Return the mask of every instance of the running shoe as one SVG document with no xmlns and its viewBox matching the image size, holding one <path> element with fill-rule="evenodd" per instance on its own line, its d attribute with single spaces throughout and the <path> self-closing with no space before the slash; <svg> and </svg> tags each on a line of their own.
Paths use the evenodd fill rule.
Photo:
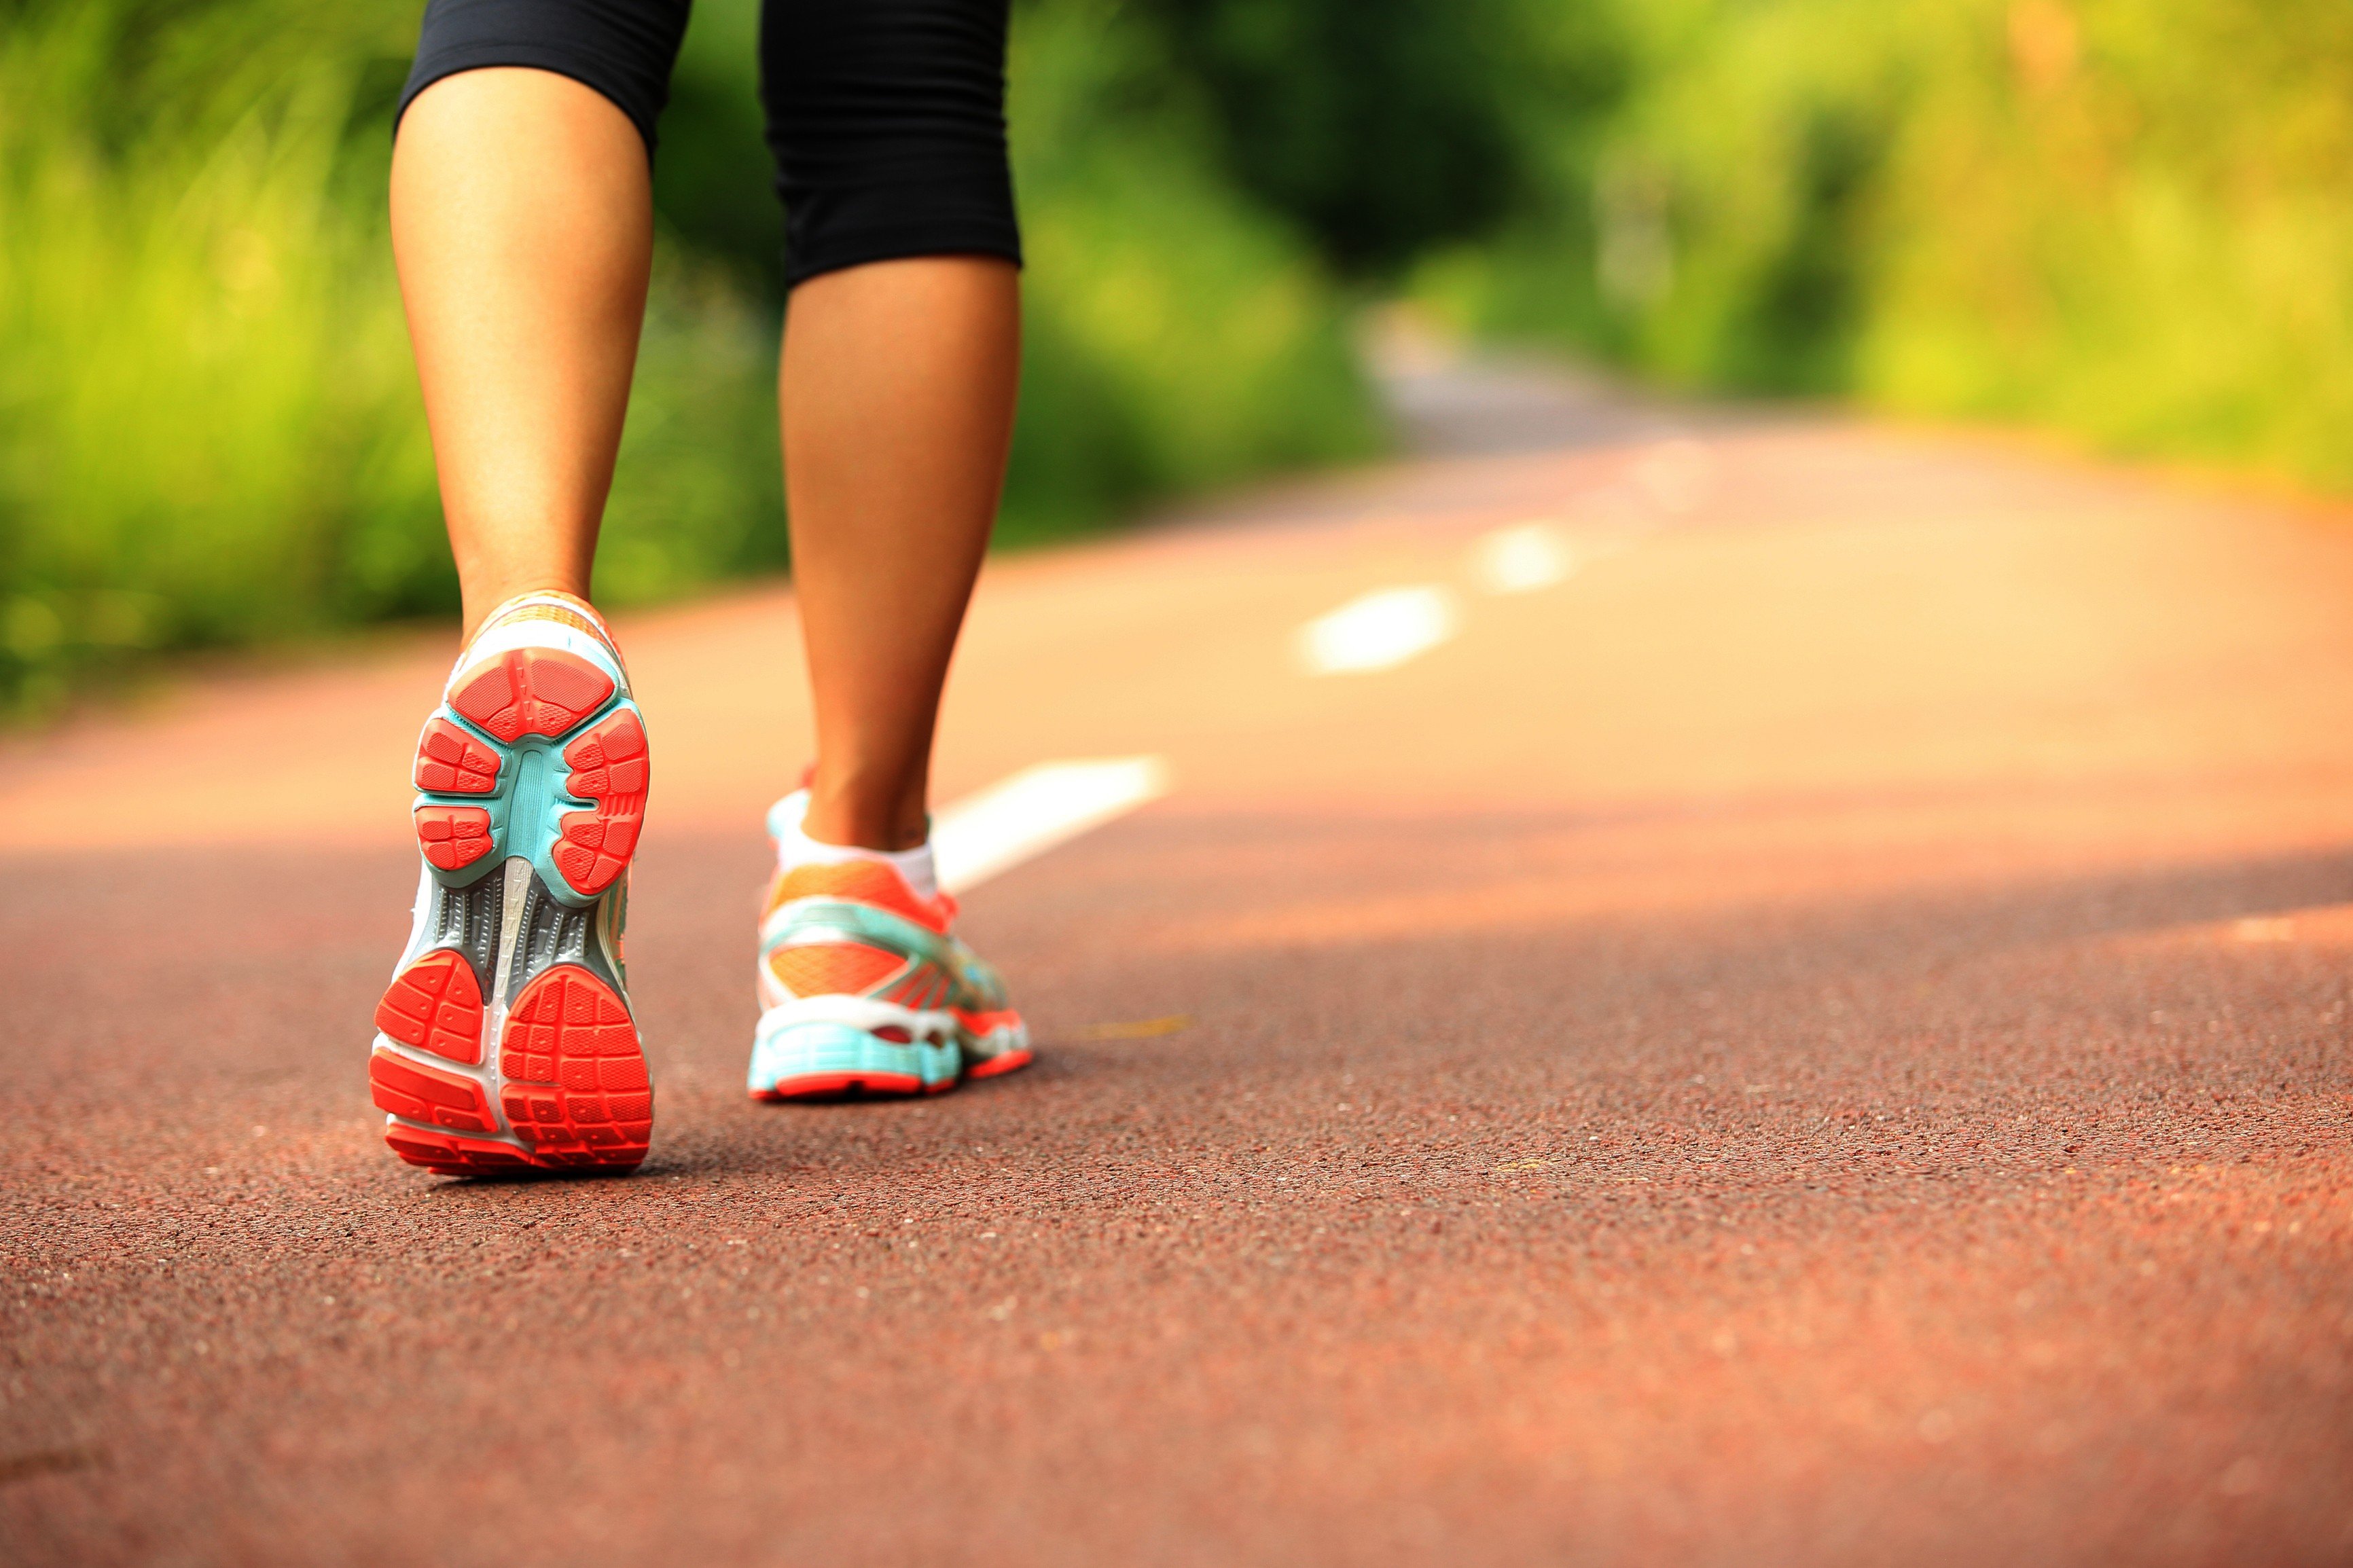
<svg viewBox="0 0 2353 1568">
<path fill-rule="evenodd" d="M 987 1078 L 1016 1070 L 1033 1059 L 1027 1029 L 995 972 L 949 931 L 958 910 L 952 896 L 923 897 L 890 865 L 878 860 L 856 859 L 779 867 L 762 922 L 756 984 L 762 1010 L 751 1060 L 749 1089 L 754 1098 L 771 1100 L 906 1096 L 945 1091 L 964 1078 Z M 777 840 L 797 827 L 807 804 L 805 791 L 777 803 L 769 815 L 769 832 Z"/>
<path fill-rule="evenodd" d="M 425 723 L 415 761 L 413 820 L 423 862 L 412 934 L 377 1013 L 368 1074 L 391 1150 L 406 1161 L 445 1174 L 635 1167 L 648 1152 L 652 1089 L 628 997 L 622 953 L 628 870 L 646 805 L 649 766 L 643 724 L 620 658 L 600 616 L 571 595 L 537 592 L 500 605 L 458 658 L 440 705 Z"/>
</svg>

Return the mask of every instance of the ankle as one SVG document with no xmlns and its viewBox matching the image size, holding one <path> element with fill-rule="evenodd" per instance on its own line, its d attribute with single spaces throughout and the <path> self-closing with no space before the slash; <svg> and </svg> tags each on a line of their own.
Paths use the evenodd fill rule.
<svg viewBox="0 0 2353 1568">
<path fill-rule="evenodd" d="M 821 844 L 893 854 L 918 848 L 929 842 L 929 822 L 919 794 L 910 805 L 902 792 L 894 791 L 877 799 L 877 792 L 839 788 L 828 789 L 821 771 L 809 785 L 809 803 L 800 827 L 806 837 Z"/>
</svg>

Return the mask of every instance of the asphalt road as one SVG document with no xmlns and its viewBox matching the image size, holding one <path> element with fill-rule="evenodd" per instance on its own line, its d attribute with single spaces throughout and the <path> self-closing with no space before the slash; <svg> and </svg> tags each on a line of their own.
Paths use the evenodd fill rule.
<svg viewBox="0 0 2353 1568">
<path fill-rule="evenodd" d="M 490 1184 L 430 1179 L 384 1152 L 364 1080 L 369 1016 L 406 925 L 406 752 L 448 658 L 438 637 L 404 634 L 321 663 L 192 676 L 138 709 L 1 748 L 0 1559 L 13 1564 L 2324 1563 L 2353 1562 L 2353 517 L 1985 441 L 1828 422 L 1698 421 L 1628 410 L 1530 371 L 1499 382 L 1425 365 L 1399 396 L 1435 456 L 1238 499 L 1132 537 L 992 565 L 955 684 L 941 759 L 948 795 L 1051 757 L 1162 756 L 1174 793 L 972 893 L 965 930 L 1009 975 L 1044 1047 L 1033 1070 L 924 1103 L 770 1108 L 744 1097 L 761 805 L 797 773 L 808 734 L 788 595 L 771 587 L 620 622 L 652 731 L 655 784 L 629 942 L 660 1119 L 636 1178 Z M 1453 635 L 1388 668 L 1317 677 L 1300 666 L 1300 626 L 1369 591 L 1420 586 L 1450 610 Z M 1561 579 L 1492 593 L 1493 531 L 1541 518 Z"/>
</svg>

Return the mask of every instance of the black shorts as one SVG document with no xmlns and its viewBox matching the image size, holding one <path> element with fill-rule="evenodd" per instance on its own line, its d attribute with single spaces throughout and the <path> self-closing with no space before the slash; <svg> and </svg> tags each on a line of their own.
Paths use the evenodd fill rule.
<svg viewBox="0 0 2353 1568">
<path fill-rule="evenodd" d="M 871 261 L 921 255 L 974 254 L 1021 259 L 1002 114 L 1008 0 L 764 0 L 760 40 L 761 89 L 777 191 L 786 209 L 786 283 Z M 651 154 L 673 65 L 688 20 L 689 0 L 429 0 L 415 65 L 399 100 L 401 112 L 426 88 L 448 75 L 485 67 L 531 67 L 567 75 L 603 94 L 633 121 Z"/>
</svg>

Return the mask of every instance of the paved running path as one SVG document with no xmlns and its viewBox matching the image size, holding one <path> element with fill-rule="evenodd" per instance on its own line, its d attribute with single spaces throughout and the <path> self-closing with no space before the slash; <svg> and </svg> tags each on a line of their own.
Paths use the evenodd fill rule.
<svg viewBox="0 0 2353 1568">
<path fill-rule="evenodd" d="M 2311 1563 L 2353 1562 L 2353 519 L 2097 469 L 1991 443 L 1815 422 L 1672 426 L 1531 374 L 1478 379 L 1428 366 L 1400 394 L 1439 456 L 1252 496 L 1155 531 L 991 566 L 955 683 L 941 764 L 948 796 L 1049 758 L 1164 757 L 1173 794 L 973 893 L 967 931 L 1014 979 L 1045 1046 L 1035 1070 L 923 1104 L 768 1109 L 743 1097 L 760 808 L 807 755 L 790 598 L 770 587 L 622 621 L 657 756 L 630 954 L 659 1092 L 654 1154 L 634 1180 L 494 1184 L 435 1181 L 384 1153 L 363 1082 L 368 1016 L 406 924 L 406 752 L 447 657 L 438 638 L 397 637 L 324 666 L 192 680 L 135 713 L 1 747 L 0 1559 L 12 1563 L 465 1564 Z M 1304 674 L 1298 628 L 1368 592 L 1425 586 L 1454 635 L 1386 670 Z M 1572 552 L 1564 579 L 1507 595 L 1482 589 L 1482 537 L 1536 518 Z"/>
</svg>

